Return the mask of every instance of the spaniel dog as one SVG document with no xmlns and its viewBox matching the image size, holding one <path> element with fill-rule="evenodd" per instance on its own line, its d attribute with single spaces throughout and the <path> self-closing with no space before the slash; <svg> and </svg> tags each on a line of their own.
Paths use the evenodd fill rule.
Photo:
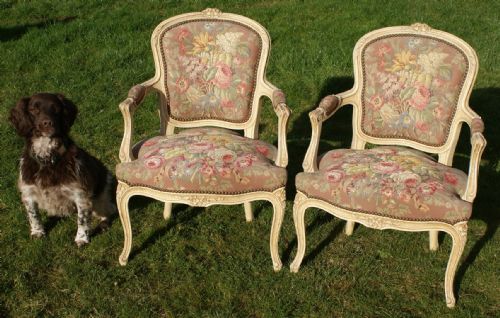
<svg viewBox="0 0 500 318">
<path fill-rule="evenodd" d="M 76 119 L 77 109 L 73 103 L 60 94 L 39 93 L 27 98 L 22 98 L 11 111 L 9 119 L 20 136 L 25 138 L 25 146 L 20 162 L 20 172 L 18 185 L 27 214 L 31 230 L 31 236 L 37 238 L 44 236 L 45 232 L 37 209 L 45 210 L 49 216 L 66 216 L 76 212 L 78 226 L 75 241 L 79 247 L 89 242 L 90 228 L 90 218 L 92 214 L 99 218 L 102 225 L 107 224 L 111 215 L 116 212 L 113 193 L 116 188 L 116 180 L 100 161 L 78 147 L 68 135 L 70 128 Z"/>
</svg>

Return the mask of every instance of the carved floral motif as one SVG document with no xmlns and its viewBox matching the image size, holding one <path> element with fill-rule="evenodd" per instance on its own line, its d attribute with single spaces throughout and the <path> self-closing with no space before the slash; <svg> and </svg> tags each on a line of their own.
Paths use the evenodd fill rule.
<svg viewBox="0 0 500 318">
<path fill-rule="evenodd" d="M 216 8 L 207 8 L 201 12 L 210 17 L 214 17 L 219 16 L 222 14 L 222 11 Z"/>
<path fill-rule="evenodd" d="M 428 32 L 432 30 L 432 28 L 428 25 L 424 23 L 415 23 L 410 26 L 414 28 L 414 30 L 421 32 Z"/>
</svg>

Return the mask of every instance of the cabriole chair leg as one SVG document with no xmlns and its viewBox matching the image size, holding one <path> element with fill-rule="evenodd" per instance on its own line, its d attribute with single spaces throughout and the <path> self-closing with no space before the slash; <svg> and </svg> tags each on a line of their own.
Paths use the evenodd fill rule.
<svg viewBox="0 0 500 318">
<path fill-rule="evenodd" d="M 129 209 L 128 205 L 130 197 L 129 195 L 123 195 L 123 193 L 126 189 L 128 187 L 120 183 L 117 190 L 117 206 L 124 232 L 124 246 L 121 254 L 119 257 L 119 263 L 123 266 L 127 264 L 128 258 L 130 253 L 132 241 L 132 233 L 129 214 Z"/>
<path fill-rule="evenodd" d="M 279 271 L 282 267 L 282 263 L 280 259 L 278 246 L 279 238 L 281 227 L 284 217 L 286 204 L 285 201 L 285 191 L 283 187 L 280 192 L 280 190 L 275 191 L 274 199 L 271 201 L 273 206 L 273 216 L 271 229 L 270 240 L 270 249 L 273 266 L 274 271 Z"/>
<path fill-rule="evenodd" d="M 467 222 L 461 222 L 453 226 L 454 230 L 450 231 L 449 233 L 452 237 L 453 244 L 445 275 L 445 294 L 447 307 L 452 308 L 454 307 L 456 302 L 453 289 L 454 278 L 456 273 L 456 269 L 461 256 L 464 250 L 465 244 L 467 240 Z"/>
<path fill-rule="evenodd" d="M 297 193 L 294 204 L 293 209 L 293 217 L 296 230 L 298 246 L 296 255 L 294 260 L 290 266 L 291 272 L 297 273 L 299 269 L 305 253 L 306 245 L 305 220 L 304 222 L 305 212 L 307 207 L 296 202 L 300 201 L 305 196 L 301 193 Z"/>
</svg>

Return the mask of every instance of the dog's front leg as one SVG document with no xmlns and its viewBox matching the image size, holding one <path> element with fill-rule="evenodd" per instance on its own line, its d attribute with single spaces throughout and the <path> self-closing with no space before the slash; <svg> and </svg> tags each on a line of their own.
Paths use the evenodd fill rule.
<svg viewBox="0 0 500 318">
<path fill-rule="evenodd" d="M 78 214 L 77 221 L 78 226 L 77 233 L 75 239 L 76 244 L 80 247 L 90 242 L 90 228 L 89 224 L 92 211 L 92 203 L 91 199 L 86 196 L 84 191 L 75 191 L 75 203 L 77 207 Z"/>
<path fill-rule="evenodd" d="M 40 217 L 38 210 L 38 205 L 34 198 L 33 187 L 31 186 L 20 186 L 21 196 L 23 204 L 25 207 L 27 216 L 30 226 L 30 233 L 31 237 L 35 238 L 39 238 L 45 235 L 45 233 Z"/>
<path fill-rule="evenodd" d="M 28 219 L 30 226 L 30 233 L 31 237 L 36 238 L 40 238 L 44 236 L 45 232 L 41 221 L 36 202 L 31 199 L 27 199 L 23 198 L 23 202 L 25 207 Z"/>
</svg>

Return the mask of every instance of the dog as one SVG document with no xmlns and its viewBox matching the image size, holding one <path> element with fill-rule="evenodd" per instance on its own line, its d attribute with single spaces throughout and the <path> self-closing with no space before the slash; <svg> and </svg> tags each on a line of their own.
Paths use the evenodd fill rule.
<svg viewBox="0 0 500 318">
<path fill-rule="evenodd" d="M 20 162 L 20 170 L 18 182 L 18 186 L 30 226 L 31 237 L 38 238 L 45 236 L 45 231 L 39 215 L 39 209 L 46 211 L 49 216 L 66 216 L 77 213 L 77 230 L 75 241 L 78 248 L 90 242 L 90 217 L 93 215 L 99 218 L 102 226 L 107 225 L 111 217 L 117 210 L 114 201 L 114 192 L 116 188 L 116 179 L 99 160 L 77 146 L 69 136 L 69 131 L 75 120 L 78 112 L 77 107 L 68 99 L 61 94 L 39 93 L 27 98 L 21 98 L 10 112 L 9 120 L 13 125 L 19 135 L 25 139 L 25 146 Z"/>
</svg>

